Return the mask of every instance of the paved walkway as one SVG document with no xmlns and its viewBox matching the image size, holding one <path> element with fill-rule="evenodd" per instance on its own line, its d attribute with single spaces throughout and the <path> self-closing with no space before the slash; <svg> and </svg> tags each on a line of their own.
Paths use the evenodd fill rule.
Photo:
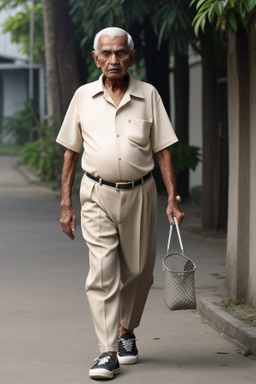
<svg viewBox="0 0 256 384">
<path fill-rule="evenodd" d="M 18 158 L 0 156 L 0 290 L 1 314 L 0 318 L 1 342 L 0 378 L 2 383 L 15 384 L 78 384 L 93 382 L 88 376 L 88 371 L 98 353 L 97 343 L 84 290 L 84 285 L 88 269 L 88 253 L 78 226 L 75 241 L 71 241 L 62 233 L 59 225 L 60 203 L 59 195 L 35 184 L 29 184 L 23 176 L 14 169 Z M 165 203 L 164 196 L 159 195 L 159 213 L 157 258 L 155 272 L 155 283 L 149 296 L 141 326 L 136 333 L 141 358 L 139 364 L 132 366 L 123 366 L 121 373 L 113 381 L 121 384 L 140 383 L 210 384 L 217 383 L 234 384 L 255 383 L 256 371 L 255 356 L 245 357 L 241 354 L 243 348 L 212 328 L 204 318 L 196 311 L 169 311 L 164 304 L 162 294 L 163 281 L 161 260 L 165 253 L 168 226 L 164 211 Z M 225 243 L 219 241 L 203 240 L 189 234 L 186 228 L 200 225 L 199 219 L 187 215 L 183 225 L 182 234 L 185 251 L 197 263 L 196 281 L 199 306 L 209 309 L 222 293 L 225 273 Z M 76 210 L 79 214 L 79 205 L 77 201 Z"/>
</svg>

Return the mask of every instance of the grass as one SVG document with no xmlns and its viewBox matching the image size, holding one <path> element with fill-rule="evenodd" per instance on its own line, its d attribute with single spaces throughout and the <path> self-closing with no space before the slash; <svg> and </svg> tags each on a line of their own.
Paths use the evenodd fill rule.
<svg viewBox="0 0 256 384">
<path fill-rule="evenodd" d="M 22 146 L 18 145 L 4 144 L 0 144 L 0 155 L 11 155 L 13 156 L 18 155 L 16 156 L 21 155 Z"/>
<path fill-rule="evenodd" d="M 248 345 L 245 349 L 243 354 L 245 355 L 243 356 L 248 356 L 252 354 L 253 354 L 253 351 L 252 350 Z"/>
<path fill-rule="evenodd" d="M 247 302 L 243 299 L 228 299 L 224 300 L 221 304 L 226 308 L 228 308 L 233 305 L 239 305 L 244 304 Z"/>
<path fill-rule="evenodd" d="M 241 320 L 247 324 L 256 327 L 256 309 L 251 307 L 247 304 L 245 300 L 241 299 L 229 299 L 231 298 L 224 300 L 220 303 L 222 307 L 223 307 L 232 315 L 238 319 Z"/>
</svg>

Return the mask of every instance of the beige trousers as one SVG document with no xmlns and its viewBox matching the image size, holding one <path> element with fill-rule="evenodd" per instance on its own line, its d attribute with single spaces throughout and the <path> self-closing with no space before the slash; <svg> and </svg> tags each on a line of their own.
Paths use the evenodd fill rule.
<svg viewBox="0 0 256 384">
<path fill-rule="evenodd" d="M 80 194 L 81 204 L 81 218 L 82 232 L 89 249 L 90 270 L 86 282 L 86 291 L 93 318 L 96 334 L 98 338 L 101 352 L 112 351 L 117 351 L 118 346 L 117 339 L 118 329 L 120 324 L 127 329 L 138 328 L 149 290 L 153 282 L 153 271 L 155 262 L 156 240 L 157 195 L 155 183 L 153 176 L 141 185 L 129 190 L 118 190 L 114 188 L 99 184 L 84 176 L 82 181 Z"/>
</svg>

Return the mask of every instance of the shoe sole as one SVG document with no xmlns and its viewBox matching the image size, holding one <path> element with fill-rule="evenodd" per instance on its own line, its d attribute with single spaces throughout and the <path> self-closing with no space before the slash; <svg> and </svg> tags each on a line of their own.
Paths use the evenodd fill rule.
<svg viewBox="0 0 256 384">
<path fill-rule="evenodd" d="M 105 369 L 97 368 L 95 369 L 90 369 L 89 372 L 89 376 L 93 379 L 111 379 L 113 378 L 115 374 L 119 374 L 120 372 L 120 368 L 118 368 L 112 371 L 107 370 Z"/>
<path fill-rule="evenodd" d="M 117 355 L 119 363 L 123 365 L 127 365 L 136 364 L 138 361 L 139 356 L 138 355 L 134 356 L 121 356 Z"/>
</svg>

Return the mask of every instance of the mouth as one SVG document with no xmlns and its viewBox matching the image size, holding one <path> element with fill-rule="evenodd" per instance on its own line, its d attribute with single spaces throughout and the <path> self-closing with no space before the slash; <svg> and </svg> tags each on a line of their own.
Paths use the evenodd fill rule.
<svg viewBox="0 0 256 384">
<path fill-rule="evenodd" d="M 117 68 L 110 68 L 109 67 L 108 72 L 120 72 L 121 71 L 120 67 L 115 67 Z"/>
</svg>

